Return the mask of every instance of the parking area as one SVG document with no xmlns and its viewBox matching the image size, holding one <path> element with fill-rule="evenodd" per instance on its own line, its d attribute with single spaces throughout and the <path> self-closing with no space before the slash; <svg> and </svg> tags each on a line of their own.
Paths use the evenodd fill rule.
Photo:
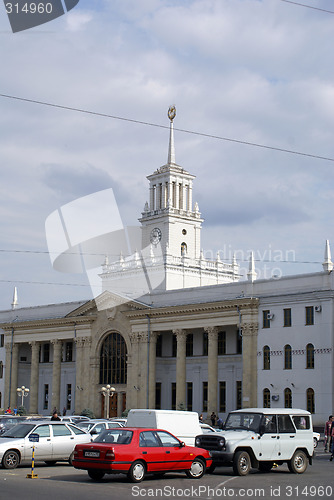
<svg viewBox="0 0 334 500">
<path fill-rule="evenodd" d="M 27 474 L 30 473 L 30 467 L 23 466 L 11 471 L 0 468 L 0 484 L 1 498 L 13 497 L 27 500 L 40 499 L 55 500 L 63 497 L 84 500 L 114 498 L 120 499 L 145 498 L 195 498 L 205 500 L 220 498 L 264 498 L 299 499 L 312 498 L 317 499 L 332 498 L 334 491 L 334 462 L 329 462 L 329 454 L 318 450 L 313 463 L 303 475 L 291 474 L 285 465 L 277 468 L 269 473 L 264 473 L 254 470 L 246 477 L 235 477 L 231 469 L 219 467 L 212 475 L 207 474 L 201 479 L 197 481 L 187 479 L 184 474 L 167 474 L 164 478 L 148 477 L 142 483 L 135 485 L 128 482 L 125 476 L 119 475 L 108 475 L 100 482 L 93 482 L 85 471 L 79 471 L 64 463 L 58 463 L 51 467 L 41 463 L 37 463 L 35 469 L 36 479 L 26 479 Z"/>
</svg>

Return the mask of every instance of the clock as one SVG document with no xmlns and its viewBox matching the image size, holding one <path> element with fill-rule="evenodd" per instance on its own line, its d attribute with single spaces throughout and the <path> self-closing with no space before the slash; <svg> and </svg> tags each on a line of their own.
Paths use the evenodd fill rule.
<svg viewBox="0 0 334 500">
<path fill-rule="evenodd" d="M 159 228 L 155 228 L 151 231 L 150 236 L 150 242 L 154 245 L 158 245 L 158 244 L 161 240 L 162 236 L 162 232 Z"/>
</svg>

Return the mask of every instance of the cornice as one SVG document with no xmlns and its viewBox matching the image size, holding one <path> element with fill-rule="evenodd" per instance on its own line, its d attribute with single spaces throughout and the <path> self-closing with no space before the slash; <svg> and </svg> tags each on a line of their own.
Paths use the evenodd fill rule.
<svg viewBox="0 0 334 500">
<path fill-rule="evenodd" d="M 93 323 L 97 318 L 97 314 L 88 316 L 72 317 L 54 318 L 39 320 L 33 320 L 19 321 L 8 323 L 4 323 L 0 324 L 0 328 L 6 331 L 13 329 L 15 331 L 27 329 L 35 329 L 55 327 L 74 326 L 89 324 Z"/>
<path fill-rule="evenodd" d="M 256 298 L 250 298 L 248 299 L 240 299 L 240 302 L 235 300 L 231 301 L 223 301 L 206 303 L 190 304 L 162 307 L 152 307 L 149 312 L 149 317 L 151 318 L 166 317 L 171 315 L 176 316 L 198 313 L 223 312 L 229 313 L 233 311 L 234 314 L 238 314 L 237 306 L 242 314 L 250 310 L 258 310 L 259 300 Z M 123 313 L 130 321 L 140 319 L 146 318 L 147 314 L 147 310 L 141 310 L 137 311 L 130 311 Z"/>
</svg>

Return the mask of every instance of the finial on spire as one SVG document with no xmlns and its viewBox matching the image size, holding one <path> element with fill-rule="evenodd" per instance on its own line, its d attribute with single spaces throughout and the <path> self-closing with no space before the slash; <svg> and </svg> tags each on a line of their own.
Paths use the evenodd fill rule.
<svg viewBox="0 0 334 500">
<path fill-rule="evenodd" d="M 169 107 L 168 112 L 168 116 L 170 120 L 170 137 L 169 141 L 168 158 L 168 165 L 173 164 L 175 164 L 175 155 L 174 138 L 173 121 L 176 115 L 176 109 L 175 105 L 173 105 Z"/>
<path fill-rule="evenodd" d="M 323 268 L 325 272 L 329 272 L 332 271 L 334 266 L 332 261 L 331 258 L 331 252 L 330 247 L 329 240 L 326 240 L 325 251 L 324 257 Z"/>
<path fill-rule="evenodd" d="M 249 271 L 247 274 L 248 281 L 250 281 L 252 282 L 256 280 L 257 274 L 255 270 L 254 256 L 254 252 L 252 250 L 251 252 L 249 262 Z"/>
<path fill-rule="evenodd" d="M 16 309 L 16 308 L 18 304 L 18 300 L 17 287 L 14 287 L 13 300 L 12 305 L 11 303 L 12 309 L 12 310 Z"/>
</svg>

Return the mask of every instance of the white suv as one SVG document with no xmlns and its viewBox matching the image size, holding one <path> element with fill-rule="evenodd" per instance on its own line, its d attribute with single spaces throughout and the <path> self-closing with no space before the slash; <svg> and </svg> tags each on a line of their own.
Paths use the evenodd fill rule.
<svg viewBox="0 0 334 500">
<path fill-rule="evenodd" d="M 290 471 L 294 473 L 302 473 L 307 469 L 308 463 L 312 464 L 313 450 L 313 431 L 311 414 L 305 410 L 289 409 L 253 408 L 233 411 L 229 414 L 222 431 L 210 434 L 196 436 L 195 445 L 210 451 L 213 459 L 213 463 L 208 472 L 212 472 L 216 466 L 223 465 L 232 466 L 235 474 L 240 475 L 247 475 L 252 467 L 257 468 L 262 471 L 270 471 L 274 464 L 279 464 L 287 463 Z"/>
</svg>

